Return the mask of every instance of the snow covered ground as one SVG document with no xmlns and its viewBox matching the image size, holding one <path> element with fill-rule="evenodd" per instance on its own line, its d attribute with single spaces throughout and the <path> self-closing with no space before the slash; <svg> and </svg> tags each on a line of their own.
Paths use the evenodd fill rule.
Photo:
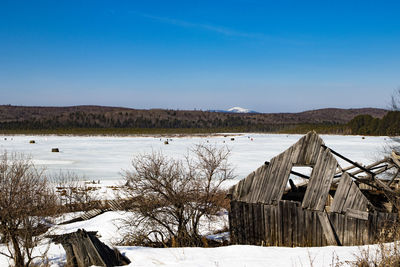
<svg viewBox="0 0 400 267">
<path fill-rule="evenodd" d="M 243 178 L 262 164 L 287 148 L 298 140 L 303 135 L 251 134 L 244 135 L 204 137 L 172 137 L 168 145 L 163 144 L 167 137 L 97 137 L 47 136 L 0 136 L 0 151 L 19 152 L 30 154 L 36 164 L 47 168 L 49 172 L 72 171 L 88 180 L 101 180 L 100 185 L 104 187 L 110 186 L 121 180 L 120 170 L 129 169 L 131 159 L 135 154 L 161 150 L 167 155 L 183 157 L 191 146 L 203 142 L 214 143 L 218 145 L 227 145 L 232 151 L 231 162 L 236 168 L 237 179 L 232 184 Z M 354 261 L 365 247 L 337 247 L 303 248 L 266 247 L 248 246 L 241 245 L 215 248 L 169 248 L 119 247 L 132 261 L 131 266 L 256 266 L 333 266 L 338 262 L 344 263 L 340 266 L 350 266 L 347 262 Z M 327 146 L 356 161 L 367 164 L 375 160 L 389 139 L 384 137 L 340 136 L 322 136 Z M 75 231 L 80 228 L 99 231 L 101 236 L 100 240 L 110 245 L 122 236 L 118 229 L 119 219 L 126 218 L 127 214 L 120 212 L 107 212 L 87 221 L 77 222 L 52 228 L 51 233 L 65 233 Z M 65 254 L 63 248 L 59 245 L 52 244 L 48 255 L 53 266 L 61 266 L 65 260 Z M 225 214 L 216 224 L 205 225 L 203 230 L 205 234 L 218 227 L 222 229 L 227 222 L 227 218 Z M 4 256 L 0 256 L 0 266 L 8 266 L 8 261 Z M 52 153 L 51 149 L 56 147 L 60 149 L 60 153 Z M 29 140 L 35 140 L 36 144 L 29 144 Z M 371 251 L 378 246 L 370 246 Z M 67 217 L 73 216 L 69 213 Z M 5 248 L 0 246 L 0 250 Z"/>
<path fill-rule="evenodd" d="M 116 180 L 121 179 L 121 171 L 129 169 L 131 161 L 134 155 L 160 150 L 167 155 L 175 157 L 183 157 L 193 145 L 206 142 L 222 145 L 227 145 L 232 151 L 230 161 L 235 168 L 235 172 L 237 176 L 235 183 L 246 176 L 265 162 L 295 143 L 303 135 L 267 134 L 241 134 L 236 135 L 201 137 L 196 136 L 176 137 L 169 138 L 169 145 L 163 144 L 167 137 L 112 137 L 94 136 L 90 137 L 64 136 L 0 136 L 0 152 L 6 150 L 10 152 L 21 152 L 31 155 L 37 165 L 45 167 L 51 173 L 57 173 L 61 170 L 66 171 L 71 171 L 88 180 Z M 376 158 L 378 153 L 390 138 L 384 137 L 375 137 L 347 136 L 322 135 L 326 145 L 356 161 L 366 164 L 371 162 Z M 52 153 L 51 148 L 60 148 L 60 153 Z M 35 140 L 35 144 L 30 144 L 29 140 Z"/>
<path fill-rule="evenodd" d="M 203 267 L 215 266 L 222 267 L 269 266 L 274 267 L 301 266 L 299 267 L 314 266 L 322 267 L 327 266 L 340 266 L 335 264 L 340 263 L 344 266 L 350 266 L 363 251 L 369 250 L 372 255 L 374 255 L 374 251 L 378 249 L 377 245 L 366 246 L 338 247 L 333 246 L 323 247 L 298 248 L 278 247 L 265 247 L 245 245 L 233 245 L 224 247 L 212 248 L 158 248 L 136 247 L 119 247 L 117 248 L 131 260 L 130 266 L 162 266 Z M 77 222 L 52 228 L 48 233 L 57 234 L 72 232 L 82 228 L 88 231 L 99 231 L 100 240 L 110 246 L 121 237 L 118 228 L 121 218 L 125 218 L 128 214 L 124 212 L 107 212 L 87 221 Z M 64 251 L 61 245 L 51 244 L 48 255 L 52 267 L 63 266 L 66 260 Z M 8 266 L 8 261 L 4 256 L 0 256 L 0 266 Z M 67 217 L 71 217 L 70 213 Z"/>
</svg>

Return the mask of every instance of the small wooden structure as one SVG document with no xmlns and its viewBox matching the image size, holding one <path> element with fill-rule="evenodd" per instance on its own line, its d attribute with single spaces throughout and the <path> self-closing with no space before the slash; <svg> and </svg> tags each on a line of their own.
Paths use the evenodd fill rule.
<svg viewBox="0 0 400 267">
<path fill-rule="evenodd" d="M 398 173 L 390 180 L 385 181 L 377 178 L 377 174 L 385 172 L 389 169 L 394 168 L 400 169 L 399 156 L 394 153 L 389 157 L 367 166 L 363 166 L 328 148 L 320 137 L 314 132 L 309 132 L 295 144 L 260 167 L 230 189 L 231 207 L 229 215 L 231 237 L 232 243 L 245 244 L 283 246 L 357 245 L 375 243 L 385 229 L 387 224 L 397 220 L 397 203 L 394 198 L 394 187 L 398 185 L 396 178 Z M 304 166 L 313 167 L 310 177 L 292 170 L 293 166 Z M 303 184 L 295 185 L 293 181 L 289 178 L 291 174 L 307 179 Z M 342 169 L 338 163 L 336 156 L 352 164 L 348 168 Z"/>
<path fill-rule="evenodd" d="M 130 260 L 116 249 L 112 249 L 100 241 L 96 236 L 96 232 L 89 232 L 80 229 L 76 232 L 61 235 L 51 236 L 53 242 L 59 244 L 60 242 L 66 252 L 67 262 L 66 266 L 73 267 L 86 267 L 94 265 L 99 266 L 118 266 L 130 264 Z"/>
</svg>

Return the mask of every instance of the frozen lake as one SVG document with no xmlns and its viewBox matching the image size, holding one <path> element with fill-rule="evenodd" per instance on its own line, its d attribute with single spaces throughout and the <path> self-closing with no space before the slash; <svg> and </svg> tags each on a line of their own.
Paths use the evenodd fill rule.
<svg viewBox="0 0 400 267">
<path fill-rule="evenodd" d="M 269 134 L 244 134 L 242 135 L 229 136 L 199 137 L 194 136 L 184 137 L 173 137 L 167 146 L 163 143 L 167 138 L 153 137 L 105 137 L 95 136 L 91 137 L 71 136 L 0 136 L 0 151 L 17 152 L 22 152 L 31 156 L 35 164 L 46 168 L 49 173 L 64 171 L 74 172 L 84 179 L 97 180 L 107 180 L 122 179 L 121 172 L 130 168 L 130 163 L 134 155 L 153 151 L 161 151 L 169 156 L 178 157 L 183 157 L 194 144 L 205 142 L 214 143 L 219 146 L 226 145 L 231 149 L 230 163 L 234 166 L 237 179 L 242 179 L 265 162 L 295 143 L 303 135 Z M 377 159 L 384 146 L 390 139 L 386 137 L 374 137 L 346 136 L 321 135 L 327 146 L 355 161 L 367 164 Z M 59 148 L 60 153 L 52 153 L 51 148 Z M 339 161 L 342 166 L 347 166 L 343 161 Z M 35 140 L 35 144 L 30 144 L 29 140 Z M 231 138 L 236 139 L 231 142 Z"/>
</svg>

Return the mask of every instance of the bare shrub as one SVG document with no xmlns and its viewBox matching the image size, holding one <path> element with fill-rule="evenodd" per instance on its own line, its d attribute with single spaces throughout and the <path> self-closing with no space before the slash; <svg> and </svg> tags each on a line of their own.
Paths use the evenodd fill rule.
<svg viewBox="0 0 400 267">
<path fill-rule="evenodd" d="M 392 222 L 390 228 L 389 225 L 383 228 L 379 236 L 379 243 L 373 246 L 369 246 L 364 249 L 360 250 L 359 255 L 356 255 L 356 260 L 353 265 L 357 267 L 385 267 L 387 266 L 400 267 L 400 222 Z M 394 241 L 390 243 L 385 243 L 389 240 Z"/>
<path fill-rule="evenodd" d="M 33 256 L 33 252 L 36 246 L 40 244 L 44 240 L 43 233 L 48 229 L 49 217 L 57 212 L 57 198 L 53 189 L 48 186 L 48 181 L 44 175 L 43 170 L 39 170 L 32 164 L 31 160 L 23 155 L 14 154 L 10 155 L 5 152 L 0 157 L 0 232 L 2 240 L 8 247 L 8 252 L 0 252 L 0 253 L 12 259 L 16 267 L 30 266 L 34 258 L 43 256 L 46 251 L 37 256 Z"/>
<path fill-rule="evenodd" d="M 132 199 L 131 210 L 136 214 L 124 222 L 124 227 L 129 226 L 131 230 L 126 236 L 131 244 L 140 241 L 146 244 L 154 243 L 164 246 L 200 246 L 204 244 L 198 230 L 203 217 L 215 215 L 222 207 L 226 207 L 225 193 L 221 188 L 221 184 L 225 181 L 233 178 L 233 171 L 228 162 L 230 151 L 226 147 L 220 148 L 210 145 L 200 144 L 193 147 L 183 161 L 166 157 L 160 152 L 154 152 L 135 157 L 132 163 L 133 170 L 124 172 L 125 184 L 123 197 Z"/>
<path fill-rule="evenodd" d="M 60 202 L 65 211 L 73 211 L 88 210 L 92 208 L 96 205 L 96 199 L 94 196 L 93 192 L 96 188 L 88 186 L 75 173 L 69 172 L 61 172 L 55 177 L 56 183 L 56 187 Z"/>
</svg>

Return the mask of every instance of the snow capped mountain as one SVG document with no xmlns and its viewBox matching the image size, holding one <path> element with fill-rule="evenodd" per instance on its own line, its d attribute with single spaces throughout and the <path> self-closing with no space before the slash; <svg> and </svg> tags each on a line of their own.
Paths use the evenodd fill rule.
<svg viewBox="0 0 400 267">
<path fill-rule="evenodd" d="M 239 107 L 233 107 L 227 110 L 228 112 L 237 113 L 254 113 L 251 110 Z"/>
<path fill-rule="evenodd" d="M 260 113 L 252 110 L 251 110 L 239 107 L 233 107 L 227 110 L 207 110 L 211 112 L 215 112 L 232 113 Z"/>
</svg>

